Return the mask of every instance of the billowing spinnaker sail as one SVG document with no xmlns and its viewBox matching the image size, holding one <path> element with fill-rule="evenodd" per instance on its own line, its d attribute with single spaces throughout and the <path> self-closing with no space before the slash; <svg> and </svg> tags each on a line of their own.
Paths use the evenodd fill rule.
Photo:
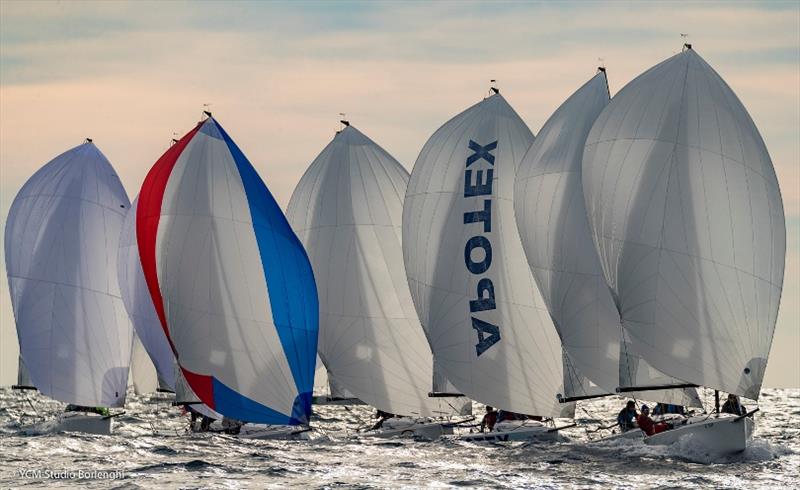
<svg viewBox="0 0 800 490">
<path fill-rule="evenodd" d="M 303 248 L 262 180 L 237 146 L 214 119 L 209 117 L 175 144 L 156 163 L 145 178 L 137 208 L 137 240 L 144 273 L 157 313 L 187 382 L 203 403 L 222 414 L 242 421 L 293 425 L 309 422 L 317 342 L 318 309 L 316 288 L 311 267 Z"/>
<path fill-rule="evenodd" d="M 605 72 L 601 71 L 564 102 L 546 122 L 520 164 L 516 180 L 514 198 L 515 215 L 528 262 L 565 348 L 570 355 L 571 366 L 607 392 L 613 393 L 619 384 L 619 349 L 621 330 L 619 315 L 602 272 L 587 220 L 581 183 L 581 164 L 586 138 L 594 121 L 610 100 Z M 574 396 L 590 396 L 577 392 Z M 579 387 L 583 383 L 571 383 Z"/>
<path fill-rule="evenodd" d="M 129 378 L 129 384 L 133 386 L 134 392 L 138 395 L 153 393 L 158 389 L 158 377 L 156 369 L 141 341 L 134 330 L 134 335 Z"/>
<path fill-rule="evenodd" d="M 587 140 L 583 163 L 583 183 L 589 220 L 605 276 L 613 290 L 630 344 L 638 354 L 659 370 L 687 382 L 757 398 L 771 344 L 783 280 L 785 237 L 783 208 L 777 181 L 766 147 L 745 108 L 720 76 L 690 48 L 643 73 L 621 90 L 596 121 Z"/>
<path fill-rule="evenodd" d="M 36 172 L 24 185 L 12 203 L 5 231 L 5 256 L 12 304 L 22 355 L 34 385 L 44 394 L 59 401 L 89 406 L 122 406 L 125 400 L 133 332 L 120 296 L 116 275 L 117 245 L 122 224 L 130 203 L 121 182 L 105 156 L 90 141 L 58 156 Z"/>
<path fill-rule="evenodd" d="M 515 221 L 512 198 L 515 175 L 522 157 L 533 141 L 534 136 L 501 95 L 494 95 L 459 114 L 437 130 L 424 146 L 412 172 L 403 209 L 403 251 L 412 297 L 437 362 L 453 385 L 463 394 L 478 401 L 511 411 L 557 417 L 561 412 L 556 396 L 561 390 L 563 374 L 560 341 L 527 264 Z"/>
<path fill-rule="evenodd" d="M 432 376 L 432 355 L 415 311 L 403 265 L 401 237 L 403 199 L 409 175 L 400 163 L 374 142 L 350 125 L 339 132 L 312 163 L 298 184 L 289 203 L 287 217 L 308 252 L 314 270 L 320 301 L 320 329 L 319 354 L 334 379 L 356 397 L 381 410 L 398 415 L 430 416 L 451 413 L 450 407 L 428 397 Z"/>
<path fill-rule="evenodd" d="M 618 311 L 604 277 L 587 219 L 581 180 L 581 165 L 586 139 L 593 123 L 610 100 L 605 72 L 601 71 L 562 104 L 548 120 L 523 159 L 518 170 L 514 197 L 515 213 L 527 259 L 566 351 L 564 359 L 565 365 L 564 398 L 586 398 L 614 392 L 627 376 L 636 376 L 646 384 L 686 384 L 663 375 L 641 360 L 634 366 L 630 363 L 620 364 L 622 328 Z M 650 392 L 644 399 L 693 406 L 700 401 L 694 388 Z M 632 348 L 625 346 L 622 352 L 632 356 Z"/>
<path fill-rule="evenodd" d="M 136 237 L 136 211 L 138 200 L 137 196 L 127 214 L 121 231 L 117 260 L 118 278 L 121 295 L 127 311 L 139 340 L 155 366 L 159 378 L 167 385 L 169 389 L 174 390 L 175 383 L 174 356 L 155 309 L 142 268 Z"/>
</svg>

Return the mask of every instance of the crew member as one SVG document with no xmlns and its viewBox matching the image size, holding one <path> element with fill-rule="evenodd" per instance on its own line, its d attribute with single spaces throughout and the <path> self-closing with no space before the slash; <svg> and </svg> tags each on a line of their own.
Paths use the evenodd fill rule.
<svg viewBox="0 0 800 490">
<path fill-rule="evenodd" d="M 646 433 L 649 436 L 663 432 L 672 428 L 668 423 L 664 422 L 655 423 L 649 416 L 650 412 L 648 405 L 642 405 L 641 409 L 641 413 L 637 418 L 637 423 L 640 429 Z"/>
<path fill-rule="evenodd" d="M 494 427 L 498 420 L 498 413 L 493 407 L 486 405 L 486 412 L 481 422 L 480 432 L 485 432 L 486 430 L 493 431 Z"/>
<path fill-rule="evenodd" d="M 617 422 L 623 432 L 636 428 L 636 422 L 637 414 L 634 400 L 629 400 L 626 405 L 619 413 L 617 418 Z"/>
</svg>

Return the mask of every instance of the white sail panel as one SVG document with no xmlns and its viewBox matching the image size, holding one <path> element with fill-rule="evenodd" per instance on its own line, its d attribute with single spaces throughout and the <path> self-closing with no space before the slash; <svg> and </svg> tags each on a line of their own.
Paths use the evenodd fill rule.
<svg viewBox="0 0 800 490">
<path fill-rule="evenodd" d="M 59 401 L 81 405 L 118 407 L 124 404 L 131 355 L 132 331 L 120 296 L 116 275 L 117 245 L 122 224 L 130 202 L 120 181 L 107 159 L 90 141 L 58 156 L 39 170 L 26 182 L 12 203 L 5 231 L 5 256 L 12 304 L 22 356 L 35 386 L 44 394 Z"/>
<path fill-rule="evenodd" d="M 619 380 L 620 387 L 642 387 L 663 386 L 686 385 L 684 381 L 667 375 L 656 369 L 634 351 L 634 347 L 624 340 L 620 344 Z M 696 388 L 692 387 L 685 388 L 655 389 L 644 391 L 627 391 L 620 394 L 621 396 L 688 407 L 695 407 L 702 408 L 703 404 Z"/>
<path fill-rule="evenodd" d="M 560 342 L 526 261 L 515 220 L 512 200 L 515 175 L 522 157 L 533 141 L 533 134 L 499 93 L 484 100 L 456 116 L 435 132 L 422 149 L 411 175 L 403 211 L 403 251 L 412 297 L 435 357 L 449 380 L 461 393 L 482 403 L 517 412 L 547 416 L 559 416 L 562 411 L 555 396 L 561 392 L 563 373 Z"/>
<path fill-rule="evenodd" d="M 638 355 L 660 371 L 686 381 L 757 399 L 773 334 L 782 285 L 785 245 L 783 206 L 775 174 L 766 147 L 745 108 L 720 76 L 691 48 L 646 71 L 622 89 L 596 121 L 587 140 L 583 164 L 583 182 L 589 219 L 605 275 L 613 290 L 629 340 Z"/>
<path fill-rule="evenodd" d="M 322 362 L 319 356 L 317 356 L 316 360 L 314 380 L 313 391 L 313 396 L 318 397 L 330 395 L 329 379 L 326 367 Z"/>
<path fill-rule="evenodd" d="M 320 301 L 319 353 L 334 380 L 354 396 L 380 410 L 399 415 L 429 416 L 450 414 L 451 408 L 428 396 L 432 376 L 432 355 L 414 309 L 402 259 L 401 232 L 402 208 L 409 173 L 392 156 L 354 127 L 348 125 L 335 136 L 312 163 L 296 187 L 288 206 L 287 218 L 309 254 L 317 284 Z"/>
<path fill-rule="evenodd" d="M 153 393 L 158 389 L 158 377 L 156 369 L 148 354 L 139 338 L 134 330 L 134 334 L 129 379 L 129 384 L 134 388 L 134 392 L 138 395 Z"/>
<path fill-rule="evenodd" d="M 576 363 L 564 349 L 563 354 L 563 369 L 564 373 L 563 386 L 563 392 L 557 395 L 560 401 L 566 403 L 567 400 L 574 401 L 604 396 L 613 394 L 613 392 L 603 388 L 593 382 L 582 372 L 577 367 Z"/>
<path fill-rule="evenodd" d="M 138 201 L 138 195 L 126 216 L 120 237 L 117 263 L 119 287 L 124 304 L 134 328 L 137 338 L 146 351 L 155 367 L 158 377 L 170 390 L 174 390 L 175 379 L 174 364 L 174 355 L 159 320 L 143 273 L 136 236 L 136 209 Z"/>
</svg>

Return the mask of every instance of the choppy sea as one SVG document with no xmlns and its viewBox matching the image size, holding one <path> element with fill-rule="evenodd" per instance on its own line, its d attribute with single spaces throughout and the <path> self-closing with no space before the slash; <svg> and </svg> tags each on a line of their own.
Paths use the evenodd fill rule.
<svg viewBox="0 0 800 490">
<path fill-rule="evenodd" d="M 78 485 L 90 488 L 354 488 L 440 488 L 463 487 L 486 488 L 800 488 L 800 389 L 765 389 L 761 396 L 755 437 L 750 448 L 742 454 L 719 460 L 708 458 L 702 449 L 687 443 L 664 447 L 647 446 L 639 442 L 596 443 L 604 433 L 591 430 L 611 421 L 623 403 L 619 398 L 580 403 L 576 417 L 579 426 L 565 431 L 564 440 L 553 443 L 515 443 L 473 444 L 444 439 L 429 441 L 406 439 L 379 440 L 358 437 L 357 431 L 371 423 L 373 410 L 364 406 L 315 406 L 315 437 L 308 441 L 271 441 L 245 440 L 226 435 L 184 434 L 188 419 L 164 397 L 130 395 L 123 415 L 117 418 L 113 436 L 58 433 L 32 425 L 59 413 L 64 405 L 36 394 L 2 389 L 0 393 L 0 488 L 72 487 Z M 155 435 L 153 428 L 174 430 L 174 435 Z M 482 411 L 476 403 L 475 414 Z"/>
</svg>

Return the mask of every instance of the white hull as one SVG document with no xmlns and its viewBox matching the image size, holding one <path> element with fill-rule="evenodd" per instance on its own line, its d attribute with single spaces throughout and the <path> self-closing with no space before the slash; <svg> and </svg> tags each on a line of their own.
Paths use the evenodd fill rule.
<svg viewBox="0 0 800 490">
<path fill-rule="evenodd" d="M 527 421 L 520 423 L 506 423 L 498 424 L 492 432 L 484 433 L 467 434 L 457 437 L 458 440 L 470 442 L 494 442 L 517 441 L 556 441 L 559 437 L 558 429 L 546 426 L 538 422 Z"/>
<path fill-rule="evenodd" d="M 235 437 L 247 439 L 274 440 L 309 440 L 311 432 L 310 429 L 300 427 L 280 426 L 276 426 L 257 424 L 247 424 L 242 426 L 238 434 L 235 434 Z"/>
<path fill-rule="evenodd" d="M 436 422 L 416 422 L 410 421 L 406 423 L 385 424 L 385 427 L 378 430 L 365 433 L 361 436 L 382 438 L 405 437 L 413 437 L 433 440 L 447 434 L 453 434 L 452 426 L 445 426 L 444 424 Z"/>
<path fill-rule="evenodd" d="M 58 421 L 57 430 L 67 432 L 78 432 L 103 435 L 110 435 L 112 432 L 112 426 L 113 418 L 91 413 L 77 412 L 66 412 L 59 416 Z"/>
<path fill-rule="evenodd" d="M 732 454 L 744 451 L 752 438 L 754 427 L 754 420 L 749 417 L 742 418 L 733 416 L 724 416 L 708 417 L 703 416 L 690 418 L 685 425 L 678 426 L 671 430 L 644 438 L 645 443 L 651 445 L 670 445 L 685 437 L 691 437 L 692 441 L 703 447 L 710 453 L 716 455 L 723 455 Z"/>
</svg>

